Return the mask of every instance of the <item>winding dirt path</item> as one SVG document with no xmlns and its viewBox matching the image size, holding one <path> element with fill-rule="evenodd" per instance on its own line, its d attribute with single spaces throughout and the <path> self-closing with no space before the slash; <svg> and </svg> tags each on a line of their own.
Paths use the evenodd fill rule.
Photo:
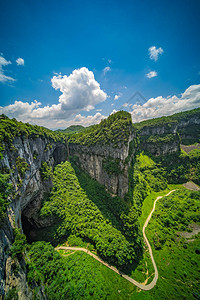
<svg viewBox="0 0 200 300">
<path fill-rule="evenodd" d="M 153 208 L 150 213 L 143 227 L 143 230 L 142 230 L 145 242 L 147 244 L 154 269 L 155 273 L 152 282 L 146 285 L 138 282 L 127 275 L 123 273 L 114 267 L 104 261 L 99 257 L 94 254 L 88 250 L 84 248 L 74 247 L 61 246 L 54 249 L 58 250 L 67 250 L 82 251 L 93 257 L 95 259 L 121 276 L 139 288 L 143 290 L 151 290 L 156 284 L 158 277 L 158 272 L 156 264 L 153 256 L 152 249 L 148 240 L 145 233 L 145 230 L 150 220 L 155 209 L 156 203 L 157 201 L 163 197 L 170 195 L 171 193 L 175 191 L 176 190 L 171 190 L 169 193 L 164 196 L 158 196 L 154 202 Z"/>
</svg>

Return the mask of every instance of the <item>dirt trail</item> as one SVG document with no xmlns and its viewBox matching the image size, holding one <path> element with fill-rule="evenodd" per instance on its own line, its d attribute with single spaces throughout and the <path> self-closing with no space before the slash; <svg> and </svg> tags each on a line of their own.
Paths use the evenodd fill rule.
<svg viewBox="0 0 200 300">
<path fill-rule="evenodd" d="M 151 290 L 156 284 L 158 277 L 158 272 L 156 264 L 153 256 L 152 249 L 148 240 L 145 233 L 145 230 L 150 220 L 155 209 L 156 203 L 157 201 L 163 197 L 170 195 L 171 193 L 175 191 L 176 190 L 171 190 L 167 195 L 163 196 L 158 196 L 154 202 L 153 208 L 148 217 L 143 227 L 142 233 L 143 232 L 144 239 L 148 247 L 150 255 L 154 269 L 155 273 L 152 282 L 146 285 L 142 283 L 140 283 L 130 277 L 104 261 L 99 257 L 94 254 L 88 250 L 84 248 L 74 247 L 61 246 L 54 249 L 58 250 L 61 249 L 65 250 L 69 250 L 82 251 L 86 253 L 94 258 L 98 261 L 118 274 L 139 288 L 143 290 Z"/>
</svg>

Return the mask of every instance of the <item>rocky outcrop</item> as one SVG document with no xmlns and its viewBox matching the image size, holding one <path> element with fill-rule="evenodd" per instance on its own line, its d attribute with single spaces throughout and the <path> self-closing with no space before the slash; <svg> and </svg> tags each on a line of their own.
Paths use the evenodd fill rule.
<svg viewBox="0 0 200 300">
<path fill-rule="evenodd" d="M 51 179 L 44 182 L 40 173 L 40 169 L 43 162 L 47 162 L 49 166 L 53 167 L 62 161 L 65 161 L 67 157 L 66 145 L 60 142 L 55 142 L 52 138 L 43 137 L 33 138 L 15 137 L 11 146 L 5 143 L 5 148 L 3 152 L 3 158 L 0 162 L 0 169 L 9 170 L 11 181 L 13 185 L 13 192 L 10 201 L 11 203 L 8 210 L 8 216 L 1 227 L 0 234 L 0 295 L 4 294 L 6 288 L 7 290 L 12 287 L 18 286 L 17 292 L 20 299 L 29 299 L 30 294 L 27 287 L 25 271 L 21 267 L 17 278 L 12 271 L 12 262 L 9 256 L 9 250 L 13 241 L 12 227 L 17 226 L 22 228 L 21 218 L 22 214 L 27 218 L 30 223 L 34 223 L 35 226 L 48 226 L 51 222 L 51 220 L 39 220 L 37 213 L 41 206 L 41 202 L 44 193 L 50 191 L 52 184 Z M 19 156 L 26 164 L 26 170 L 22 172 L 16 166 L 16 161 Z"/>
<path fill-rule="evenodd" d="M 5 282 L 5 293 L 12 290 L 17 296 L 18 294 L 18 298 L 22 300 L 27 300 L 32 299 L 32 294 L 31 290 L 28 286 L 28 284 L 26 280 L 26 274 L 24 271 L 26 268 L 25 262 L 23 261 L 22 260 L 21 264 L 16 260 L 15 260 L 10 257 L 6 260 L 6 266 L 5 271 L 6 275 Z"/>
<path fill-rule="evenodd" d="M 78 162 L 79 166 L 93 178 L 97 180 L 100 184 L 104 185 L 107 190 L 112 194 L 124 197 L 128 190 L 128 169 L 129 165 L 125 161 L 129 154 L 129 147 L 130 143 L 135 137 L 135 133 L 131 131 L 128 144 L 119 143 L 117 146 L 96 144 L 92 146 L 88 146 L 77 144 L 70 144 L 69 149 L 70 155 L 78 157 Z M 112 160 L 118 160 L 120 171 L 118 174 L 113 173 L 109 173 L 103 168 L 103 163 L 105 159 Z"/>
<path fill-rule="evenodd" d="M 170 122 L 172 123 L 168 123 L 160 125 L 149 126 L 145 126 L 138 132 L 139 136 L 148 136 L 153 135 L 153 136 L 157 135 L 172 134 L 176 134 L 178 126 L 177 127 L 177 122 Z"/>
<path fill-rule="evenodd" d="M 135 138 L 139 141 L 133 150 L 133 153 L 138 150 L 143 150 L 152 154 L 153 155 L 158 156 L 170 154 L 180 151 L 180 136 L 185 137 L 186 128 L 190 133 L 192 126 L 199 126 L 200 122 L 199 114 L 194 116 L 190 116 L 178 119 L 171 119 L 167 123 L 164 119 L 162 124 L 146 124 L 138 130 L 136 127 L 135 131 L 130 130 L 130 137 L 127 145 L 122 143 L 119 144 L 115 147 L 111 145 L 95 144 L 91 146 L 70 143 L 69 147 L 70 155 L 78 157 L 78 162 L 79 166 L 93 178 L 106 187 L 109 192 L 123 198 L 128 191 L 128 170 L 129 166 L 126 162 L 126 160 L 129 155 L 129 150 L 130 142 Z M 105 169 L 103 163 L 105 159 L 116 159 L 120 160 L 119 165 L 121 171 L 116 174 L 110 174 Z"/>
<path fill-rule="evenodd" d="M 141 150 L 143 150 L 150 153 L 155 156 L 158 156 L 171 154 L 180 151 L 180 142 L 179 138 L 177 138 L 171 141 L 161 142 L 149 142 L 148 140 L 143 142 L 140 146 Z"/>
</svg>

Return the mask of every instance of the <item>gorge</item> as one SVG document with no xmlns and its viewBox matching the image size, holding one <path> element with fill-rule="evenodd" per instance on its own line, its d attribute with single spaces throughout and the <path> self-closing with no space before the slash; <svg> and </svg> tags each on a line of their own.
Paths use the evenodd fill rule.
<svg viewBox="0 0 200 300">
<path fill-rule="evenodd" d="M 191 145 L 200 140 L 200 108 L 192 111 L 177 114 L 170 117 L 165 117 L 142 122 L 134 125 L 128 112 L 118 112 L 112 115 L 107 119 L 101 121 L 100 125 L 95 125 L 78 133 L 74 133 L 67 135 L 16 121 L 3 117 L 0 121 L 0 140 L 1 154 L 0 167 L 2 176 L 9 173 L 9 182 L 12 186 L 9 197 L 9 204 L 1 221 L 0 236 L 0 293 L 2 298 L 12 289 L 17 287 L 19 299 L 33 299 L 33 294 L 26 278 L 27 270 L 25 258 L 18 264 L 13 259 L 10 253 L 14 239 L 13 228 L 20 228 L 28 236 L 32 228 L 36 229 L 49 228 L 61 218 L 58 213 L 41 214 L 41 208 L 45 207 L 45 195 L 49 195 L 53 191 L 54 195 L 60 188 L 53 185 L 53 170 L 59 171 L 59 165 L 67 161 L 72 163 L 75 171 L 71 170 L 71 166 L 65 165 L 62 178 L 69 172 L 70 176 L 77 176 L 81 182 L 80 178 L 88 175 L 104 187 L 110 196 L 109 201 L 115 203 L 122 202 L 123 209 L 120 208 L 120 213 L 112 208 L 113 218 L 117 220 L 113 227 L 113 240 L 118 236 L 123 240 L 129 250 L 142 255 L 142 247 L 136 236 L 132 240 L 129 233 L 131 226 L 136 226 L 138 216 L 133 218 L 135 223 L 128 223 L 134 212 L 135 207 L 139 206 L 137 214 L 141 214 L 142 202 L 150 190 L 158 192 L 161 188 L 153 186 L 154 178 L 156 183 L 172 180 L 169 174 L 165 175 L 161 168 L 170 168 L 172 177 L 174 170 L 164 158 L 171 157 L 177 157 L 182 164 L 181 149 L 181 144 Z M 78 232 L 78 236 L 93 244 L 99 254 L 107 260 L 106 256 L 98 244 L 101 240 L 95 240 L 89 232 L 85 237 L 74 223 L 75 231 L 69 226 L 66 231 Z M 191 176 L 194 181 L 199 184 L 198 177 L 193 178 L 198 172 L 194 167 L 200 159 L 186 157 L 187 165 L 185 176 Z M 136 158 L 138 154 L 145 155 L 156 161 L 149 167 L 142 168 Z M 84 182 L 78 185 L 74 178 L 71 189 L 84 189 Z M 47 299 L 41 285 L 37 291 L 39 299 Z M 113 262 L 118 263 L 121 258 L 116 258 L 116 252 L 113 256 Z M 68 189 L 66 194 L 69 199 L 73 200 L 70 196 L 73 192 Z M 148 170 L 153 173 L 150 183 L 148 179 Z M 90 193 L 85 187 L 86 195 L 91 199 Z M 12 266 L 18 265 L 18 273 Z M 109 225 L 104 229 L 109 231 Z M 77 169 L 81 170 L 79 175 Z M 189 169 L 193 169 L 192 174 Z M 102 222 L 106 222 L 103 218 Z"/>
</svg>

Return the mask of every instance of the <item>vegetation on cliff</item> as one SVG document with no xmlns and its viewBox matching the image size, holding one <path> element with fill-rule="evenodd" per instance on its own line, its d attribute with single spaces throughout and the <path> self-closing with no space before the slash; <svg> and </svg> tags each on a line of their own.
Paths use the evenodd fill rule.
<svg viewBox="0 0 200 300">
<path fill-rule="evenodd" d="M 66 137 L 63 133 L 57 132 L 52 131 L 44 127 L 35 125 L 31 125 L 28 123 L 19 122 L 15 119 L 10 119 L 4 115 L 3 114 L 0 120 L 0 152 L 2 152 L 4 148 L 4 144 L 6 144 L 12 148 L 12 143 L 14 138 L 18 136 L 21 137 L 27 138 L 28 137 L 35 138 L 39 137 L 52 139 L 52 141 L 64 141 Z"/>
<path fill-rule="evenodd" d="M 5 215 L 7 207 L 9 203 L 8 198 L 8 196 L 11 190 L 12 186 L 9 182 L 10 175 L 8 174 L 2 174 L 0 171 L 0 223 L 5 217 Z"/>
<path fill-rule="evenodd" d="M 20 260 L 22 258 L 26 245 L 26 237 L 25 235 L 21 233 L 21 229 L 17 228 L 15 228 L 14 231 L 14 241 L 11 248 L 10 253 L 11 251 L 11 256 L 12 258 L 16 258 Z"/>
<path fill-rule="evenodd" d="M 200 184 L 200 151 L 199 149 L 195 149 L 191 151 L 188 154 L 182 150 L 181 151 L 176 153 L 154 158 L 154 160 L 164 168 L 166 172 L 166 178 L 169 183 L 183 183 L 188 181 L 191 180 L 198 184 Z"/>
<path fill-rule="evenodd" d="M 122 173 L 122 170 L 120 165 L 120 161 L 119 157 L 118 159 L 114 159 L 111 157 L 107 157 L 109 158 L 104 159 L 102 165 L 103 169 L 109 174 L 111 175 L 114 174 L 118 175 L 118 174 Z"/>
<path fill-rule="evenodd" d="M 116 113 L 111 115 L 107 119 L 103 119 L 98 125 L 94 125 L 88 128 L 82 132 L 80 132 L 71 136 L 68 141 L 71 143 L 84 145 L 91 146 L 89 145 L 100 144 L 111 145 L 116 147 L 120 144 L 127 144 L 129 139 L 130 133 L 132 129 L 132 121 L 131 116 L 128 112 L 124 111 L 120 111 Z"/>
<path fill-rule="evenodd" d="M 200 115 L 200 108 L 198 108 L 193 110 L 177 113 L 176 114 L 169 116 L 165 116 L 158 118 L 146 120 L 139 123 L 134 123 L 133 126 L 138 130 L 140 130 L 146 127 L 165 126 L 170 130 L 172 126 L 173 125 L 178 123 L 179 121 L 186 122 L 192 118 L 198 117 L 199 119 Z"/>
<path fill-rule="evenodd" d="M 165 169 L 163 168 L 153 160 L 155 158 L 151 158 L 143 152 L 138 152 L 138 153 L 131 163 L 129 170 L 129 190 L 126 196 L 133 205 L 132 209 L 137 210 L 140 216 L 142 204 L 146 196 L 150 194 L 150 192 L 155 191 L 155 192 L 163 190 L 167 187 L 166 174 Z"/>
<path fill-rule="evenodd" d="M 52 167 L 47 164 L 49 163 L 45 162 L 42 162 L 40 170 L 40 174 L 43 181 L 46 181 L 50 179 L 51 177 L 52 179 L 53 174 Z"/>
</svg>

